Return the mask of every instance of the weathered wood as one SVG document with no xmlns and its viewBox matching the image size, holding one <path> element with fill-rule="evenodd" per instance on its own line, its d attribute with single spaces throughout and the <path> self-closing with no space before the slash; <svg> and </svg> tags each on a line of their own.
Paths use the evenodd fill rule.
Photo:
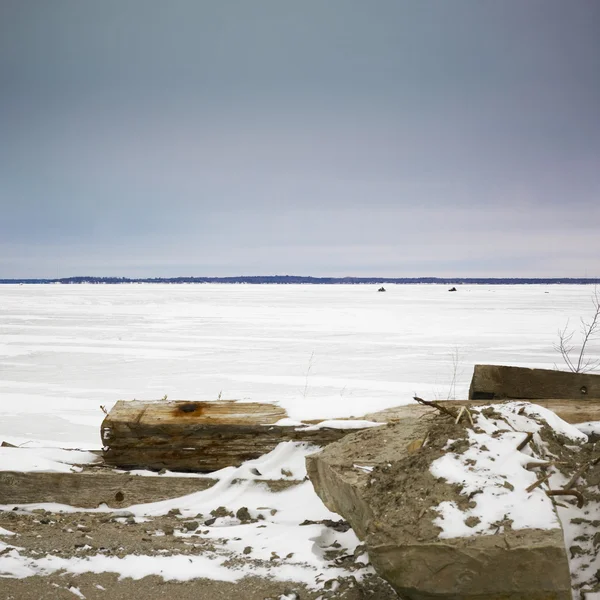
<svg viewBox="0 0 600 600">
<path fill-rule="evenodd" d="M 181 496 L 208 489 L 217 483 L 218 479 L 199 477 L 148 476 L 134 475 L 101 469 L 97 471 L 62 473 L 0 471 L 0 505 L 40 503 L 60 503 L 82 508 L 95 508 L 103 504 L 113 508 L 122 508 L 136 504 L 155 502 Z M 272 491 L 280 491 L 303 482 L 295 480 L 257 480 L 253 481 L 266 484 Z M 234 486 L 242 480 L 233 480 Z"/>
<path fill-rule="evenodd" d="M 347 434 L 349 430 L 327 428 L 311 429 L 304 427 L 274 425 L 277 421 L 288 416 L 283 409 L 269 404 L 245 403 L 231 401 L 207 402 L 187 402 L 183 401 L 161 402 L 119 401 L 103 422 L 101 428 L 102 439 L 105 446 L 103 455 L 106 464 L 125 468 L 168 469 L 178 471 L 211 472 L 229 466 L 238 466 L 248 460 L 256 458 L 271 451 L 282 441 L 304 441 L 322 445 L 335 441 Z"/>
<path fill-rule="evenodd" d="M 531 400 L 532 403 L 546 408 L 552 411 L 568 423 L 574 424 L 592 421 L 600 421 L 600 398 L 591 398 L 584 400 L 560 399 L 539 399 Z M 437 413 L 436 409 L 417 404 L 411 404 L 383 410 L 365 415 L 363 418 L 375 422 L 388 422 L 409 419 L 420 418 L 426 415 Z M 491 400 L 457 400 L 439 401 L 443 405 L 452 407 L 471 406 L 481 406 L 497 404 L 507 401 L 504 399 L 495 399 Z"/>
<path fill-rule="evenodd" d="M 130 439 L 138 440 L 142 437 L 164 438 L 169 443 L 188 442 L 198 435 L 202 436 L 202 431 L 207 427 L 244 428 L 272 424 L 288 416 L 285 410 L 272 404 L 250 403 L 231 401 L 198 402 L 182 401 L 160 401 L 148 402 L 132 400 L 117 402 L 100 426 L 103 443 L 110 446 L 127 445 Z"/>
<path fill-rule="evenodd" d="M 475 365 L 469 392 L 469 398 L 475 400 L 508 399 L 575 399 L 600 398 L 600 374 L 585 374 L 543 369 L 533 369 L 509 366 L 487 365 Z"/>
</svg>

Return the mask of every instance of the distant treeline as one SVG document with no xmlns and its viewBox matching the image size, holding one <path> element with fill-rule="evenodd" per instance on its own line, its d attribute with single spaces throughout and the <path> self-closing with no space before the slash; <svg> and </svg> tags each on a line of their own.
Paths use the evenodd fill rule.
<svg viewBox="0 0 600 600">
<path fill-rule="evenodd" d="M 464 284 L 512 285 L 533 284 L 600 284 L 600 278 L 450 278 L 428 277 L 406 278 L 374 277 L 335 277 L 281 276 L 272 276 L 200 277 L 143 278 L 107 277 L 81 276 L 55 279 L 0 279 L 0 284 L 118 284 L 151 283 L 186 284 L 215 283 L 233 284 L 238 283 L 253 284 L 425 284 L 459 285 Z"/>
</svg>

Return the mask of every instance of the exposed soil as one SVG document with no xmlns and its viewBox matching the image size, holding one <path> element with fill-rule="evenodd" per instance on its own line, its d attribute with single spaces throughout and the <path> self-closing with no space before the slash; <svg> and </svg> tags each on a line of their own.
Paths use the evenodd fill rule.
<svg viewBox="0 0 600 600">
<path fill-rule="evenodd" d="M 227 565 L 233 568 L 242 564 L 266 567 L 273 572 L 286 564 L 286 558 L 274 557 L 269 562 L 227 551 L 227 541 L 202 536 L 209 528 L 211 514 L 189 520 L 174 513 L 138 523 L 123 510 L 122 516 L 93 513 L 74 513 L 58 514 L 39 510 L 32 513 L 18 511 L 0 512 L 0 526 L 18 535 L 1 538 L 5 544 L 18 546 L 20 555 L 37 559 L 49 555 L 65 558 L 99 555 L 121 557 L 128 555 L 156 556 L 216 554 L 227 557 Z M 58 572 L 45 576 L 37 576 L 20 579 L 0 578 L 0 600 L 72 600 L 81 594 L 89 600 L 101 599 L 106 600 L 202 599 L 211 600 L 230 599 L 242 595 L 247 600 L 279 599 L 282 595 L 304 599 L 335 598 L 346 600 L 372 599 L 391 600 L 397 597 L 385 581 L 370 575 L 358 583 L 351 572 L 365 566 L 355 560 L 359 553 L 351 553 L 335 544 L 325 552 L 326 559 L 337 566 L 344 566 L 349 575 L 334 581 L 323 581 L 318 590 L 310 589 L 299 583 L 274 581 L 268 578 L 247 577 L 236 584 L 206 579 L 196 579 L 184 582 L 165 581 L 156 575 L 139 580 L 121 579 L 114 573 L 87 573 L 80 575 Z M 323 523 L 338 530 L 348 527 L 344 522 Z"/>
<path fill-rule="evenodd" d="M 457 492 L 457 486 L 450 485 L 445 480 L 434 478 L 429 469 L 431 463 L 449 450 L 448 443 L 451 439 L 451 452 L 460 453 L 468 448 L 467 435 L 464 424 L 456 424 L 445 416 L 434 416 L 428 418 L 429 426 L 425 445 L 418 444 L 414 452 L 403 458 L 374 468 L 365 491 L 365 500 L 379 518 L 374 524 L 379 536 L 393 535 L 397 537 L 400 530 L 402 534 L 402 539 L 408 543 L 433 541 L 437 539 L 441 529 L 433 524 L 432 508 L 449 499 L 462 499 Z M 466 497 L 462 497 L 466 506 L 469 501 Z M 387 524 L 393 525 L 389 530 Z M 420 516 L 415 520 L 414 515 Z"/>
</svg>

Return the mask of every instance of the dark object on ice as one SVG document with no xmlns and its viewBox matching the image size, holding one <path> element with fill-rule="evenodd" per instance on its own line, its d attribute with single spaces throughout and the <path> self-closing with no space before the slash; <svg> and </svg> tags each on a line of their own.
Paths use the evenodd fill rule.
<svg viewBox="0 0 600 600">
<path fill-rule="evenodd" d="M 379 292 L 386 292 L 386 290 L 383 286 L 379 288 L 378 291 Z"/>
<path fill-rule="evenodd" d="M 456 287 L 453 287 L 448 290 L 450 292 L 455 292 L 457 291 Z"/>
</svg>

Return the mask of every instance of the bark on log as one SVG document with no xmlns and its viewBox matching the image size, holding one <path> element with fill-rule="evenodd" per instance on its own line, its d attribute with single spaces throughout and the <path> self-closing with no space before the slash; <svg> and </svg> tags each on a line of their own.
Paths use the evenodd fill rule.
<svg viewBox="0 0 600 600">
<path fill-rule="evenodd" d="M 288 416 L 283 409 L 269 404 L 245 403 L 230 401 L 206 402 L 189 402 L 181 401 L 163 402 L 119 401 L 102 423 L 101 434 L 104 446 L 104 459 L 106 464 L 123 468 L 143 468 L 157 470 L 164 468 L 177 471 L 211 472 L 229 466 L 236 466 L 269 452 L 283 441 L 304 441 L 322 445 L 335 441 L 347 434 L 350 430 L 323 428 L 307 431 L 305 427 L 274 425 L 277 421 Z"/>
<path fill-rule="evenodd" d="M 112 508 L 124 508 L 135 504 L 155 502 L 181 496 L 208 489 L 217 483 L 218 479 L 196 477 L 144 476 L 119 473 L 108 470 L 100 470 L 88 472 L 57 473 L 0 471 L 0 505 L 40 503 L 60 503 L 82 508 L 96 508 L 104 503 Z M 303 482 L 295 480 L 265 480 L 255 479 L 256 483 L 263 483 L 273 491 L 280 491 Z M 242 481 L 234 480 L 233 485 Z"/>
<path fill-rule="evenodd" d="M 543 369 L 533 369 L 509 366 L 487 365 L 475 365 L 469 393 L 469 399 L 476 400 L 507 399 L 577 399 L 600 398 L 600 374 L 585 374 Z"/>
</svg>

